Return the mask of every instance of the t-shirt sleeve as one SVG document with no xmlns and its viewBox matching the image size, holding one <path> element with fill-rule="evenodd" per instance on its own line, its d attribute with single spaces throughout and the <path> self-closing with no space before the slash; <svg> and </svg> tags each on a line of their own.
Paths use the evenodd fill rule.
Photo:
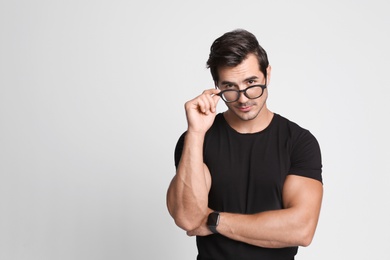
<svg viewBox="0 0 390 260">
<path fill-rule="evenodd" d="M 183 133 L 180 137 L 176 145 L 174 153 L 174 157 L 175 167 L 177 168 L 178 165 L 180 161 L 183 149 L 185 136 L 185 133 Z"/>
<path fill-rule="evenodd" d="M 316 139 L 309 131 L 305 130 L 299 134 L 295 143 L 292 148 L 291 161 L 291 165 L 290 169 L 289 174 L 299 175 L 300 176 L 312 178 L 322 182 L 322 162 L 320 148 L 318 141 Z"/>
</svg>

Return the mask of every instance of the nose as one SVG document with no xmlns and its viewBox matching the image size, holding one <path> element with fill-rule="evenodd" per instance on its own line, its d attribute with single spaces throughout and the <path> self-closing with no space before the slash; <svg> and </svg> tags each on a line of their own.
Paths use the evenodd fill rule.
<svg viewBox="0 0 390 260">
<path fill-rule="evenodd" d="M 236 101 L 239 103 L 245 103 L 249 100 L 246 96 L 245 93 L 246 89 L 242 90 L 240 90 L 239 93 L 239 99 Z"/>
</svg>

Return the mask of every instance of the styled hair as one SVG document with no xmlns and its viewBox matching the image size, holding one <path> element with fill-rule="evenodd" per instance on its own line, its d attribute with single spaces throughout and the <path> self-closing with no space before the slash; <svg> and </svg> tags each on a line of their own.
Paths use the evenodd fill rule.
<svg viewBox="0 0 390 260">
<path fill-rule="evenodd" d="M 219 78 L 218 72 L 218 68 L 224 66 L 234 67 L 238 65 L 247 58 L 248 54 L 255 54 L 258 60 L 259 68 L 266 79 L 267 73 L 267 68 L 269 64 L 267 54 L 265 50 L 260 46 L 255 36 L 251 33 L 245 30 L 241 29 L 237 29 L 226 33 L 221 36 L 214 41 L 210 48 L 209 58 L 207 62 L 207 68 L 209 68 L 214 82 L 218 82 Z"/>
</svg>

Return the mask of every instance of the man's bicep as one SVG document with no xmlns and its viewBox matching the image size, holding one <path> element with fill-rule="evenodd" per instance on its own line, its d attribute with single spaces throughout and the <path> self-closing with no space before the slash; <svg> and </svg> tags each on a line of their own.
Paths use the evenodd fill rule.
<svg viewBox="0 0 390 260">
<path fill-rule="evenodd" d="M 323 186 L 321 182 L 317 180 L 311 178 L 294 175 L 288 175 L 284 184 L 283 191 L 283 203 L 285 208 L 298 207 L 309 207 L 314 209 L 312 210 L 319 210 L 322 200 L 323 190 Z"/>
<path fill-rule="evenodd" d="M 323 192 L 323 186 L 321 182 L 317 180 L 311 178 L 294 175 L 288 175 L 285 182 L 283 189 L 283 200 L 284 208 L 288 209 L 289 208 L 296 210 L 298 217 L 303 221 L 307 221 L 311 223 L 315 227 L 317 224 L 322 202 Z"/>
<path fill-rule="evenodd" d="M 323 192 L 323 186 L 321 182 L 311 178 L 294 175 L 288 175 L 283 188 L 283 199 L 284 207 L 291 212 L 293 221 L 303 236 L 303 244 L 307 245 L 310 244 L 314 236 L 320 214 Z"/>
</svg>

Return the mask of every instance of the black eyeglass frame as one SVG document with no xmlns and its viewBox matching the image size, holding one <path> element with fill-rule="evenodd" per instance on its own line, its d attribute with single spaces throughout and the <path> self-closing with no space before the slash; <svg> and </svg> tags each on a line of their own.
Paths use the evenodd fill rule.
<svg viewBox="0 0 390 260">
<path fill-rule="evenodd" d="M 255 99 L 259 98 L 263 95 L 264 91 L 264 90 L 267 86 L 268 85 L 256 84 L 258 85 L 253 85 L 246 88 L 242 90 L 238 90 L 232 89 L 223 90 L 216 95 L 220 96 L 224 101 L 224 102 L 228 103 L 232 103 L 238 101 L 242 92 L 248 99 Z M 260 95 L 256 97 L 253 98 L 248 96 L 246 91 L 249 89 L 253 88 L 256 87 L 261 87 L 262 89 L 262 91 Z M 232 92 L 233 91 L 237 93 L 237 99 L 236 99 L 232 101 L 227 101 L 223 96 L 224 93 L 228 92 Z M 215 86 L 216 89 L 219 87 Z"/>
</svg>

